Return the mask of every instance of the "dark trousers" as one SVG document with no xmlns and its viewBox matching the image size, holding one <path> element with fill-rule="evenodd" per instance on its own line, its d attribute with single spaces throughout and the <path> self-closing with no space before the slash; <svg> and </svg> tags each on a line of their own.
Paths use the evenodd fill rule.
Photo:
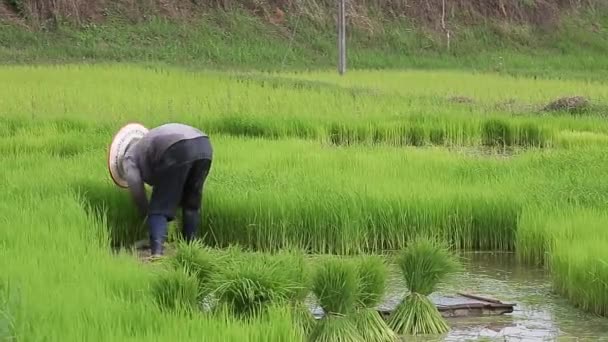
<svg viewBox="0 0 608 342">
<path fill-rule="evenodd" d="M 182 216 L 183 220 L 182 235 L 187 242 L 195 238 L 202 211 L 202 195 L 205 181 L 211 169 L 212 157 L 212 147 L 207 137 L 181 141 L 175 144 L 166 151 L 158 164 L 148 210 L 148 223 L 150 235 L 151 254 L 162 254 L 162 246 L 167 237 L 167 223 L 174 220 L 179 206 L 182 208 Z"/>
</svg>

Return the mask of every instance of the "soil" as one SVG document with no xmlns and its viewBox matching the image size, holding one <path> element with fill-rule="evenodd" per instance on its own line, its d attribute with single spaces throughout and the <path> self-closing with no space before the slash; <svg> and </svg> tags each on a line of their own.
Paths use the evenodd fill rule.
<svg viewBox="0 0 608 342">
<path fill-rule="evenodd" d="M 544 107 L 544 111 L 566 111 L 571 113 L 582 112 L 586 110 L 589 105 L 589 101 L 585 97 L 581 96 L 575 96 L 571 97 L 565 97 L 557 99 L 553 101 Z"/>
<path fill-rule="evenodd" d="M 151 251 L 149 247 L 149 242 L 142 240 L 137 242 L 133 244 L 134 253 L 138 260 L 144 263 L 148 263 L 157 260 L 152 258 L 151 257 Z M 164 249 L 164 253 L 163 257 L 172 256 L 175 252 L 175 246 L 169 243 L 165 243 Z"/>
<path fill-rule="evenodd" d="M 454 103 L 465 103 L 470 104 L 475 102 L 474 99 L 466 96 L 453 96 L 449 98 L 448 97 L 448 101 Z"/>
</svg>

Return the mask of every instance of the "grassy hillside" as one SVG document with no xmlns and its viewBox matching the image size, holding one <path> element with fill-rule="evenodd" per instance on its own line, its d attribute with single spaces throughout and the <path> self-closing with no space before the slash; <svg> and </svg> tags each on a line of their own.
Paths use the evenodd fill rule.
<svg viewBox="0 0 608 342">
<path fill-rule="evenodd" d="M 198 5 L 194 2 L 176 1 L 169 7 L 153 2 L 130 3 L 126 1 L 85 2 L 73 1 L 61 7 L 62 1 L 4 0 L 0 2 L 0 62 L 7 63 L 98 61 L 120 61 L 177 64 L 195 67 L 273 69 L 334 68 L 337 58 L 334 17 L 335 9 L 332 1 L 223 1 L 221 5 Z M 608 50 L 608 11 L 601 1 L 584 1 L 573 7 L 568 0 L 523 1 L 519 0 L 478 2 L 461 0 L 447 2 L 445 9 L 441 0 L 408 2 L 406 7 L 396 0 L 377 5 L 375 1 L 367 0 L 350 5 L 348 13 L 348 68 L 463 68 L 561 77 L 580 76 L 602 79 L 607 75 L 602 62 Z"/>
</svg>

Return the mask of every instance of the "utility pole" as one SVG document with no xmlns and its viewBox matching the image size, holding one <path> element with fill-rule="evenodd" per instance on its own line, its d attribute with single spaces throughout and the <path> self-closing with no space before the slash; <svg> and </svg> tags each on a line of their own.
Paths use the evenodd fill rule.
<svg viewBox="0 0 608 342">
<path fill-rule="evenodd" d="M 345 0 L 338 0 L 338 29 L 337 27 L 338 35 L 338 71 L 340 75 L 344 74 L 346 70 L 346 29 Z"/>
</svg>

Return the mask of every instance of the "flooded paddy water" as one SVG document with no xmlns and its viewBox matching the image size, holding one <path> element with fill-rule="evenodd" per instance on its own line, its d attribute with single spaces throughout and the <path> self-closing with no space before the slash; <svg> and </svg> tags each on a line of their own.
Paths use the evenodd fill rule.
<svg viewBox="0 0 608 342">
<path fill-rule="evenodd" d="M 598 317 L 585 313 L 569 304 L 566 300 L 552 291 L 550 274 L 545 270 L 522 265 L 516 262 L 514 253 L 468 253 L 462 255 L 465 269 L 449 283 L 442 286 L 435 295 L 451 295 L 457 292 L 465 292 L 494 298 L 506 303 L 516 304 L 512 313 L 496 316 L 453 318 L 447 319 L 452 331 L 439 337 L 408 338 L 404 340 L 429 341 L 465 341 L 469 340 L 484 341 L 608 341 L 608 318 Z M 390 300 L 399 301 L 404 292 L 399 272 L 394 272 L 391 277 L 391 289 L 388 296 Z"/>
</svg>

